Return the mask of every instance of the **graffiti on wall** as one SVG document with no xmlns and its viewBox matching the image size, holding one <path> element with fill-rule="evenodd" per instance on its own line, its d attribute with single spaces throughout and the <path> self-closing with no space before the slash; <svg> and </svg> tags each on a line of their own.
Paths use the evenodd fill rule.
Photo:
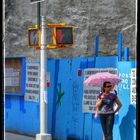
<svg viewBox="0 0 140 140">
<path fill-rule="evenodd" d="M 62 92 L 61 87 L 61 83 L 59 83 L 59 87 L 57 89 L 57 100 L 56 104 L 57 106 L 61 106 L 61 101 L 64 94 L 64 92 Z"/>
<path fill-rule="evenodd" d="M 129 91 L 130 89 L 130 85 L 129 81 L 130 83 L 131 74 L 129 73 L 119 73 L 119 77 L 121 78 L 121 82 L 119 83 L 118 88 L 119 91 L 124 90 L 125 90 Z"/>
<path fill-rule="evenodd" d="M 79 94 L 81 93 L 78 92 L 80 87 L 79 84 L 79 83 L 77 80 L 73 81 L 72 88 L 72 113 L 73 111 L 72 115 L 73 129 L 75 132 L 76 130 L 78 127 L 77 127 L 79 123 L 79 119 L 78 114 L 80 109 L 80 105 L 79 100 L 80 95 Z"/>
</svg>

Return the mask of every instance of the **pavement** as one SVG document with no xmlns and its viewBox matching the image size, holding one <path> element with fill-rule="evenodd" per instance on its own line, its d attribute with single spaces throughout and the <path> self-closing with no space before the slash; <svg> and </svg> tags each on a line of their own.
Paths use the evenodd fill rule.
<svg viewBox="0 0 140 140">
<path fill-rule="evenodd" d="M 17 134 L 8 132 L 5 132 L 4 137 L 5 137 L 4 140 L 35 140 L 35 137 L 33 137 L 22 135 Z"/>
</svg>

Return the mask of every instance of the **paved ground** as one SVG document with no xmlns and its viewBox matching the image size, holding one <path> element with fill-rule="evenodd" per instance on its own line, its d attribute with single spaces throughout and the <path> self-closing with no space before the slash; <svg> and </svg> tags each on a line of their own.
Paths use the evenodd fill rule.
<svg viewBox="0 0 140 140">
<path fill-rule="evenodd" d="M 35 137 L 31 137 L 22 135 L 15 134 L 13 133 L 5 132 L 5 139 L 3 140 L 35 140 Z"/>
</svg>

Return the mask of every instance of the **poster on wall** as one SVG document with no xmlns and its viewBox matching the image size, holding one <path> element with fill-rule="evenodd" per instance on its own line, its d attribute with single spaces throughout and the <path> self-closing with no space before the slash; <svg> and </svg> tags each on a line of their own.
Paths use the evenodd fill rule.
<svg viewBox="0 0 140 140">
<path fill-rule="evenodd" d="M 83 98 L 82 105 L 83 113 L 94 113 L 95 111 L 95 105 L 98 94 L 101 90 L 101 89 L 100 87 L 86 86 L 84 85 L 83 91 L 84 90 L 83 94 Z M 100 71 L 100 69 L 88 68 L 89 69 L 85 69 L 84 72 L 84 81 L 91 75 L 96 73 Z"/>
<path fill-rule="evenodd" d="M 25 59 L 21 57 L 22 58 L 5 58 L 5 68 L 4 72 L 5 72 L 4 76 L 5 82 L 5 92 L 6 94 L 15 95 L 22 95 L 22 84 L 25 84 L 23 79 L 24 79 L 24 76 L 22 74 L 26 73 L 24 71 L 24 63 Z"/>
<path fill-rule="evenodd" d="M 130 100 L 130 104 L 136 104 L 136 68 L 132 68 L 134 69 L 131 69 L 131 90 L 130 94 L 131 92 L 130 97 L 131 95 Z"/>
<path fill-rule="evenodd" d="M 27 63 L 26 66 L 26 85 L 25 96 L 25 100 L 28 101 L 39 102 L 39 88 L 40 84 L 39 86 L 40 80 L 40 67 L 39 63 Z"/>
<path fill-rule="evenodd" d="M 91 86 L 85 86 L 84 84 L 83 89 L 83 96 L 82 107 L 83 113 L 95 113 L 96 108 L 95 107 L 96 101 L 98 96 L 101 91 L 101 87 Z M 117 69 L 113 68 L 106 68 L 102 69 L 94 68 L 88 68 L 84 70 L 84 80 L 86 80 L 90 75 L 100 72 L 109 72 L 113 74 L 117 74 Z"/>
</svg>

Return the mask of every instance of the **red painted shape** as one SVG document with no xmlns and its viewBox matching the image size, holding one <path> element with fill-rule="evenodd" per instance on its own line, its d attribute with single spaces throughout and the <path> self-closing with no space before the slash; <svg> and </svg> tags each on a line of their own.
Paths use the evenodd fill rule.
<svg viewBox="0 0 140 140">
<path fill-rule="evenodd" d="M 47 87 L 50 87 L 50 82 L 47 82 Z"/>
<path fill-rule="evenodd" d="M 80 68 L 78 71 L 78 76 L 81 76 L 82 74 L 82 70 Z"/>
</svg>

